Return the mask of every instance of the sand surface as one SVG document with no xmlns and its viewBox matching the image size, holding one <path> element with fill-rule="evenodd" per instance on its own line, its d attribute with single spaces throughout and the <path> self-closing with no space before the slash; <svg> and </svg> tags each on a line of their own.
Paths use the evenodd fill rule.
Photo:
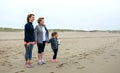
<svg viewBox="0 0 120 73">
<path fill-rule="evenodd" d="M 23 32 L 0 32 L 0 73 L 120 73 L 120 33 L 116 33 L 100 32 L 59 32 L 59 36 L 61 41 L 61 45 L 59 47 L 58 58 L 59 62 L 57 63 L 52 63 L 51 61 L 53 53 L 51 49 L 49 44 L 48 43 L 45 49 L 44 60 L 45 58 L 46 64 L 44 65 L 37 65 L 37 47 L 35 44 L 33 51 L 33 65 L 34 67 L 30 69 L 25 68 L 24 63 L 25 63 L 24 58 L 24 53 L 25 51 L 23 43 Z"/>
</svg>

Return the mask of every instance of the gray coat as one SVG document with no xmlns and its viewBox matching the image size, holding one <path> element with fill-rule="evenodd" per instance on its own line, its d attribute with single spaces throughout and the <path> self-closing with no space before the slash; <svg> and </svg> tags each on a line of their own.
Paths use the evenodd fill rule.
<svg viewBox="0 0 120 73">
<path fill-rule="evenodd" d="M 46 27 L 47 26 L 37 25 L 35 28 L 35 41 L 38 43 L 43 43 L 43 32 L 42 27 L 45 27 L 46 33 L 46 42 L 50 41 L 49 40 L 49 33 Z"/>
</svg>

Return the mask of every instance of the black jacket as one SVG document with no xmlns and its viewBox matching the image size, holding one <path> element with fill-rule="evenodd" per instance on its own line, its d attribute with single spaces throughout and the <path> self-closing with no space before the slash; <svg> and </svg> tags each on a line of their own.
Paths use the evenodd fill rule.
<svg viewBox="0 0 120 73">
<path fill-rule="evenodd" d="M 29 42 L 34 42 L 35 40 L 34 27 L 31 22 L 27 22 L 29 23 L 25 24 L 24 31 L 24 41 L 28 43 Z"/>
</svg>

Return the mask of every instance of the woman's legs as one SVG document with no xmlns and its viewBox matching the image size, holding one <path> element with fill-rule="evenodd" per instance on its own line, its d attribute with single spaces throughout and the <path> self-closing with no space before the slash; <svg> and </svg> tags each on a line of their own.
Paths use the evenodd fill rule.
<svg viewBox="0 0 120 73">
<path fill-rule="evenodd" d="M 43 61 L 44 63 L 43 59 L 43 55 L 45 46 L 45 41 L 41 44 L 38 43 L 37 45 L 38 47 L 38 62 L 39 62 Z"/>
<path fill-rule="evenodd" d="M 43 45 L 41 44 L 37 44 L 38 48 L 38 61 L 42 60 L 42 54 L 41 50 Z"/>
<path fill-rule="evenodd" d="M 32 56 L 32 52 L 34 45 L 32 43 L 30 46 L 29 57 L 29 63 L 32 64 L 32 60 L 31 62 Z"/>
<path fill-rule="evenodd" d="M 31 58 L 32 60 L 32 53 L 33 45 L 32 44 L 30 45 L 25 45 L 26 52 L 25 55 L 26 65 L 27 65 L 32 63 Z"/>
<path fill-rule="evenodd" d="M 41 59 L 43 62 L 43 56 L 45 47 L 45 43 L 47 42 L 43 41 L 43 45 L 41 53 Z"/>
<path fill-rule="evenodd" d="M 38 59 L 39 61 L 43 59 L 43 53 L 39 53 L 38 55 Z"/>
<path fill-rule="evenodd" d="M 26 64 L 30 63 L 29 62 L 29 52 L 30 50 L 28 45 L 25 45 L 25 49 L 26 51 L 25 56 Z"/>
</svg>

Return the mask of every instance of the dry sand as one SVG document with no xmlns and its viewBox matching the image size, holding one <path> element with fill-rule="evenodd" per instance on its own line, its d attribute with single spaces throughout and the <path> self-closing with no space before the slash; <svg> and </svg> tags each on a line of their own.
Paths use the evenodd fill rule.
<svg viewBox="0 0 120 73">
<path fill-rule="evenodd" d="M 34 67 L 30 69 L 25 68 L 24 65 L 25 61 L 24 60 L 24 54 L 25 50 L 23 44 L 23 32 L 0 32 L 0 73 L 120 73 L 120 33 L 116 33 L 100 32 L 59 32 L 61 43 L 60 47 L 59 48 L 58 58 L 59 62 L 57 63 L 52 63 L 51 60 L 53 53 L 51 49 L 49 44 L 46 46 L 45 51 L 44 58 L 46 62 L 46 64 L 44 65 L 37 65 L 37 49 L 36 45 L 34 46 L 33 53 L 33 63 Z"/>
</svg>

